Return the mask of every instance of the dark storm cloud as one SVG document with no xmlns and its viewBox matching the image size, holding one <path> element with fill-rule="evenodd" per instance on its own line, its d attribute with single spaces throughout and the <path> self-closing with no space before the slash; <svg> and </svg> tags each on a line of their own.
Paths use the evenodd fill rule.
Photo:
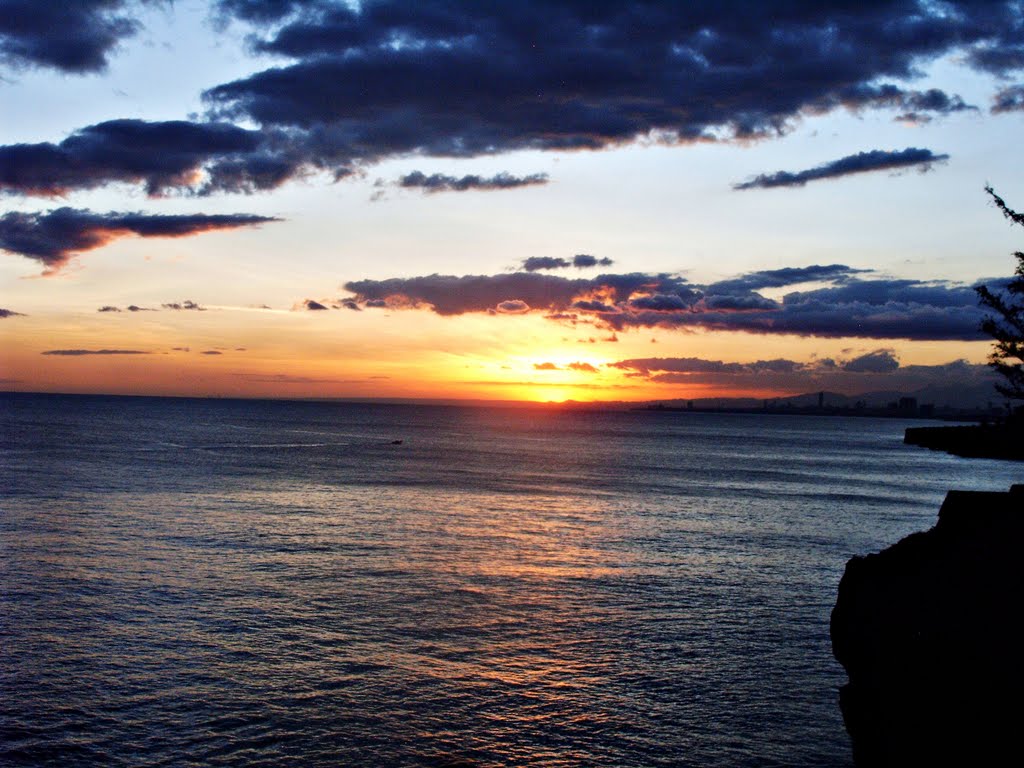
<svg viewBox="0 0 1024 768">
<path fill-rule="evenodd" d="M 71 2 L 60 2 L 56 0 L 0 0 L 0 59 L 16 66 L 31 66 L 51 68 L 70 74 L 82 74 L 102 71 L 106 68 L 108 55 L 123 40 L 135 34 L 141 26 L 128 13 L 136 3 L 119 0 L 75 0 Z"/>
<path fill-rule="evenodd" d="M 681 4 L 670 0 L 625 4 L 537 1 L 485 5 L 465 0 L 434 0 L 411 4 L 397 0 L 367 0 L 361 4 L 240 0 L 219 5 L 224 13 L 259 23 L 252 43 L 258 52 L 283 56 L 291 62 L 210 89 L 205 95 L 215 116 L 254 120 L 263 125 L 313 132 L 351 162 L 370 162 L 406 152 L 465 157 L 521 149 L 596 149 L 651 135 L 667 141 L 777 135 L 802 115 L 837 109 L 889 109 L 915 120 L 970 109 L 959 97 L 934 89 L 915 92 L 898 83 L 916 78 L 927 62 L 947 54 L 965 51 L 967 64 L 996 71 L 1013 67 L 1024 36 L 1017 2 L 925 2 L 885 0 L 875 3 L 750 3 L 745 1 Z"/>
<path fill-rule="evenodd" d="M 95 213 L 89 210 L 64 207 L 44 213 L 30 213 L 12 212 L 0 216 L 0 249 L 38 261 L 44 266 L 44 274 L 55 273 L 77 254 L 98 248 L 113 240 L 128 236 L 171 238 L 189 236 L 208 231 L 239 228 L 278 220 L 273 218 L 246 214 L 214 215 L 197 214 L 185 215 L 161 215 L 140 213 Z"/>
<path fill-rule="evenodd" d="M 147 351 L 111 349 L 100 349 L 96 350 L 82 349 L 59 349 L 41 352 L 42 355 L 63 356 L 71 356 L 75 357 L 79 356 L 96 355 L 139 355 L 152 354 Z"/>
<path fill-rule="evenodd" d="M 807 182 L 869 172 L 914 167 L 924 170 L 930 169 L 934 163 L 948 160 L 949 156 L 944 154 L 936 155 L 929 149 L 909 148 L 899 151 L 874 150 L 844 157 L 840 159 L 798 172 L 780 171 L 769 174 L 761 174 L 748 181 L 733 185 L 735 190 L 745 190 L 757 188 L 804 186 Z"/>
<path fill-rule="evenodd" d="M 522 272 L 514 274 L 453 276 L 443 275 L 348 282 L 345 287 L 360 305 L 398 309 L 425 308 L 442 315 L 491 312 L 508 301 L 549 318 L 571 323 L 587 322 L 613 331 L 657 327 L 684 331 L 696 329 L 807 336 L 931 340 L 983 340 L 979 327 L 983 315 L 973 287 L 934 281 L 857 277 L 865 272 L 841 265 L 814 266 L 755 272 L 703 286 L 669 274 L 605 274 L 589 279 L 572 279 L 554 275 Z M 762 295 L 751 287 L 772 288 L 808 282 L 825 282 L 831 285 L 806 291 L 793 291 L 776 300 Z"/>
<path fill-rule="evenodd" d="M 571 262 L 566 259 L 555 257 L 530 257 L 522 261 L 522 269 L 528 272 L 566 268 L 570 266 Z"/>
<path fill-rule="evenodd" d="M 184 121 L 164 121 L 150 122 L 134 119 L 120 119 L 103 122 L 80 129 L 58 143 L 17 144 L 0 146 L 0 190 L 15 193 L 52 196 L 79 189 L 90 189 L 117 182 L 143 185 L 148 195 L 157 196 L 177 189 L 201 195 L 216 191 L 248 192 L 276 187 L 301 171 L 312 156 L 303 150 L 300 158 L 284 139 L 272 133 L 247 130 L 224 122 L 200 123 Z"/>
<path fill-rule="evenodd" d="M 399 186 L 406 188 L 418 188 L 427 193 L 434 193 L 450 191 L 460 192 L 474 190 L 488 191 L 514 189 L 522 187 L 548 184 L 548 174 L 540 173 L 519 177 L 503 172 L 490 177 L 482 177 L 478 175 L 468 175 L 457 177 L 436 173 L 428 176 L 418 170 L 399 178 Z"/>
<path fill-rule="evenodd" d="M 223 0 L 216 5 L 221 17 L 252 25 L 251 43 L 256 52 L 281 57 L 282 64 L 206 90 L 209 122 L 116 120 L 80 129 L 61 142 L 0 146 L 0 189 L 31 194 L 56 194 L 118 182 L 142 184 L 149 194 L 243 192 L 271 189 L 294 177 L 321 170 L 341 179 L 385 158 L 411 155 L 466 157 L 520 150 L 602 149 L 645 137 L 669 143 L 778 136 L 802 117 L 837 110 L 885 109 L 913 123 L 974 108 L 941 89 L 915 90 L 906 86 L 936 58 L 957 54 L 966 65 L 998 74 L 1011 73 L 1024 62 L 1024 28 L 1020 3 L 908 0 L 874 2 L 680 3 L 670 0 L 615 4 L 544 0 L 489 4 L 459 0 L 363 0 Z M 128 1 L 92 0 L 70 3 L 0 0 L 2 45 L 9 59 L 82 71 L 101 68 L 112 45 L 135 30 Z M 420 175 L 416 184 L 425 190 L 492 189 L 547 181 L 542 176 L 481 178 Z M 258 123 L 259 131 L 246 130 L 222 120 Z M 80 43 L 85 55 L 68 55 Z"/>
<path fill-rule="evenodd" d="M 322 311 L 330 309 L 325 305 L 317 301 L 310 299 L 305 299 L 302 305 L 306 310 L 315 311 Z"/>
<path fill-rule="evenodd" d="M 23 314 L 15 311 L 3 308 L 0 308 L 0 319 L 18 316 L 23 316 Z"/>
</svg>

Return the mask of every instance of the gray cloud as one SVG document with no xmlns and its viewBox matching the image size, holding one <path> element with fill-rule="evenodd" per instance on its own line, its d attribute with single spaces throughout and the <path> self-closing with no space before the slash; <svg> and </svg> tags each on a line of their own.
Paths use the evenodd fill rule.
<svg viewBox="0 0 1024 768">
<path fill-rule="evenodd" d="M 577 254 L 570 260 L 558 257 L 529 257 L 521 262 L 522 269 L 527 272 L 568 268 L 572 266 L 580 269 L 598 266 L 610 266 L 614 262 L 608 258 L 598 258 L 594 256 L 585 254 Z"/>
<path fill-rule="evenodd" d="M 38 261 L 44 266 L 44 274 L 52 274 L 58 271 L 75 255 L 98 248 L 113 240 L 132 234 L 141 237 L 177 238 L 209 231 L 240 228 L 279 220 L 274 218 L 247 214 L 213 215 L 200 214 L 180 215 L 166 215 L 137 213 L 95 213 L 89 210 L 64 207 L 44 213 L 28 213 L 12 212 L 0 216 L 0 249 Z"/>
<path fill-rule="evenodd" d="M 744 190 L 760 188 L 804 186 L 807 182 L 869 172 L 917 167 L 922 170 L 928 170 L 937 162 L 948 160 L 949 156 L 944 154 L 936 155 L 929 149 L 908 148 L 900 151 L 874 150 L 844 157 L 840 159 L 798 172 L 780 171 L 774 173 L 759 175 L 748 181 L 732 185 L 735 190 Z"/>
<path fill-rule="evenodd" d="M 1024 85 L 1016 85 L 999 90 L 994 98 L 994 102 L 991 111 L 994 113 L 1000 113 L 1024 111 Z"/>
<path fill-rule="evenodd" d="M 75 356 L 100 355 L 139 355 L 152 354 L 147 351 L 134 350 L 104 349 L 91 350 L 87 349 L 59 349 L 41 352 L 42 355 L 63 356 Z"/>
<path fill-rule="evenodd" d="M 351 297 L 338 299 L 324 299 L 318 300 L 306 299 L 293 307 L 293 310 L 298 309 L 317 311 L 333 309 L 346 309 L 358 312 L 362 311 L 362 307 L 353 299 Z"/>
<path fill-rule="evenodd" d="M 816 106 L 816 111 L 827 111 L 841 106 L 856 112 L 869 108 L 873 109 L 884 108 L 900 112 L 895 119 L 902 122 L 919 123 L 930 122 L 935 115 L 942 116 L 965 111 L 978 112 L 977 107 L 967 104 L 958 96 L 952 96 L 941 90 L 935 88 L 924 91 L 908 90 L 892 84 L 857 84 L 841 90 L 822 99 Z"/>
<path fill-rule="evenodd" d="M 206 311 L 206 309 L 197 303 L 191 300 L 186 300 L 182 302 L 178 302 L 164 303 L 161 305 L 164 309 L 176 311 Z"/>
<path fill-rule="evenodd" d="M 572 265 L 577 268 L 586 268 L 598 266 L 610 266 L 615 262 L 608 258 L 599 258 L 592 255 L 584 254 L 578 254 L 573 257 Z"/>
<path fill-rule="evenodd" d="M 565 268 L 571 266 L 571 262 L 567 259 L 556 257 L 530 257 L 522 261 L 522 269 L 527 272 L 532 272 L 544 270 L 549 270 Z"/>
<path fill-rule="evenodd" d="M 10 310 L 10 309 L 0 308 L 0 319 L 18 316 L 25 316 L 21 313 Z"/>
<path fill-rule="evenodd" d="M 790 267 L 771 270 L 763 270 L 747 273 L 739 277 L 716 282 L 708 286 L 708 292 L 729 295 L 767 288 L 778 288 L 802 283 L 823 281 L 844 283 L 855 275 L 870 272 L 870 270 L 856 269 L 838 263 L 830 265 L 815 265 L 794 268 Z"/>
<path fill-rule="evenodd" d="M 547 174 L 540 173 L 519 177 L 503 172 L 491 177 L 482 177 L 478 175 L 468 175 L 457 177 L 436 173 L 429 176 L 419 171 L 414 171 L 399 179 L 398 185 L 405 188 L 418 188 L 427 193 L 434 193 L 450 191 L 459 192 L 474 190 L 486 191 L 503 190 L 547 184 L 549 180 Z"/>
</svg>

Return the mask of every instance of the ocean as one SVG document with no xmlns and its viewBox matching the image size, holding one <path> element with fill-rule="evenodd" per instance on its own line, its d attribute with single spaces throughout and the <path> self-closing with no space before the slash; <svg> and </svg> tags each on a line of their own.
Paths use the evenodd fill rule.
<svg viewBox="0 0 1024 768">
<path fill-rule="evenodd" d="M 849 766 L 851 762 L 836 695 L 846 676 L 831 655 L 827 624 L 845 562 L 931 525 L 949 488 L 1004 490 L 1022 478 L 1020 464 L 958 458 L 902 445 L 904 421 L 882 419 L 225 400 L 7 395 L 0 404 L 0 765 L 38 766 Z"/>
</svg>

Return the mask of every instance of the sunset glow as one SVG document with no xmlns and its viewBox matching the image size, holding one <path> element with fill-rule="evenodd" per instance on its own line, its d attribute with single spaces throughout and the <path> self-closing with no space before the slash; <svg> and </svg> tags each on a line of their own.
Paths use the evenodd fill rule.
<svg viewBox="0 0 1024 768">
<path fill-rule="evenodd" d="M 591 768 L 994 764 L 1017 748 L 1012 611 L 1021 591 L 1012 544 L 1018 539 L 1024 402 L 1024 151 L 1024 0 L 616 0 L 0 0 L 0 766 L 403 766 Z"/>
<path fill-rule="evenodd" d="M 27 117 L 0 125 L 5 211 L 0 221 L 3 387 L 8 390 L 301 398 L 397 398 L 625 401 L 784 396 L 823 389 L 849 393 L 927 388 L 941 378 L 962 388 L 978 385 L 987 351 L 972 285 L 1006 275 L 1013 240 L 981 189 L 989 181 L 1011 202 L 1024 198 L 1024 160 L 1004 150 L 1019 130 L 1019 108 L 991 65 L 965 64 L 964 52 L 997 44 L 982 37 L 959 48 L 902 51 L 913 77 L 870 70 L 801 95 L 769 114 L 752 69 L 750 89 L 730 94 L 737 104 L 699 115 L 697 96 L 661 89 L 655 76 L 634 85 L 652 105 L 659 99 L 693 125 L 669 125 L 654 107 L 620 137 L 595 124 L 586 141 L 567 127 L 535 132 L 485 99 L 464 115 L 453 93 L 448 117 L 412 118 L 392 139 L 341 140 L 358 121 L 374 137 L 394 105 L 334 90 L 338 73 L 324 73 L 286 103 L 260 102 L 275 69 L 245 41 L 253 34 L 287 67 L 322 66 L 335 53 L 287 36 L 305 24 L 335 24 L 316 10 L 242 12 L 242 5 L 216 1 L 204 9 L 113 2 L 132 14 L 134 32 L 103 48 L 89 66 L 15 56 L 0 93 L 5 113 Z M 571 86 L 553 78 L 546 96 L 497 71 L 492 76 L 541 110 L 577 97 Z M 408 74 L 433 66 L 425 27 L 424 49 L 384 52 Z M 587 102 L 617 112 L 616 95 L 596 89 Z M 790 76 L 780 51 L 765 52 L 776 77 Z M 409 91 L 408 114 L 428 114 L 417 93 Z M 815 35 L 813 22 L 794 19 L 793 34 Z M 504 138 L 479 139 L 505 119 Z M 336 113 L 317 89 L 350 106 Z"/>
</svg>

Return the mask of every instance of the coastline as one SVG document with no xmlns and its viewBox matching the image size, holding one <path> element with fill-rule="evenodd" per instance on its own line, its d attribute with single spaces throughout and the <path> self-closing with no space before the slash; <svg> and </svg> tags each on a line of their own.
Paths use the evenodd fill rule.
<svg viewBox="0 0 1024 768">
<path fill-rule="evenodd" d="M 1018 425 L 997 425 L 982 424 L 969 426 L 927 427 L 912 427 L 906 429 L 904 440 L 905 444 L 942 451 L 955 455 L 968 458 L 982 458 L 1024 461 L 1024 430 Z"/>
</svg>

